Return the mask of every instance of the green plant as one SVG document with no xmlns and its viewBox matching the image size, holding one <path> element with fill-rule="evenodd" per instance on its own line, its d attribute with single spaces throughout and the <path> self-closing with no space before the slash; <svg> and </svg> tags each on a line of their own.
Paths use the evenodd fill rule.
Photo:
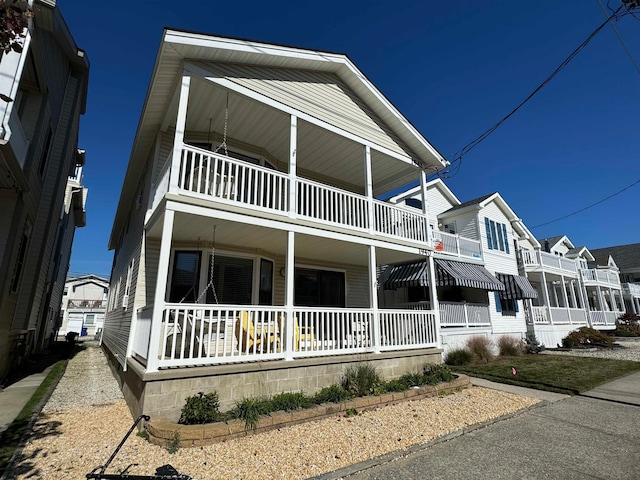
<svg viewBox="0 0 640 480">
<path fill-rule="evenodd" d="M 149 438 L 148 432 L 145 430 L 141 430 L 136 433 L 136 435 L 139 437 L 145 439 L 143 440 L 148 440 Z"/>
<path fill-rule="evenodd" d="M 342 402 L 346 400 L 350 397 L 349 392 L 345 388 L 340 385 L 335 384 L 323 388 L 318 392 L 314 396 L 314 400 L 317 404 L 326 403 L 337 403 Z"/>
<path fill-rule="evenodd" d="M 358 415 L 358 411 L 354 408 L 350 408 L 345 411 L 345 416 L 348 417 L 354 416 Z"/>
<path fill-rule="evenodd" d="M 589 327 L 582 327 L 577 330 L 570 332 L 562 341 L 564 347 L 565 345 L 565 340 L 570 343 L 573 340 L 573 346 L 602 346 L 607 347 L 612 345 L 614 341 L 611 337 L 599 331 Z M 573 348 L 571 347 L 565 347 L 567 348 Z"/>
<path fill-rule="evenodd" d="M 202 391 L 196 395 L 187 398 L 185 404 L 182 409 L 178 423 L 187 425 L 211 423 L 216 421 L 220 418 L 218 393 L 214 391 L 205 395 Z"/>
<path fill-rule="evenodd" d="M 476 335 L 469 338 L 466 343 L 466 346 L 472 356 L 473 362 L 478 363 L 489 363 L 494 357 L 491 339 L 485 336 Z"/>
<path fill-rule="evenodd" d="M 406 390 L 410 388 L 406 382 L 402 380 L 402 376 L 401 378 L 397 379 L 390 380 L 386 382 L 384 382 L 383 387 L 386 392 L 401 392 Z"/>
<path fill-rule="evenodd" d="M 382 384 L 381 379 L 376 369 L 373 365 L 366 363 L 362 363 L 348 367 L 343 378 L 342 383 L 343 388 L 353 396 L 366 396 L 374 393 L 377 388 Z"/>
<path fill-rule="evenodd" d="M 545 350 L 545 346 L 539 343 L 535 335 L 532 331 L 526 334 L 525 341 L 525 352 L 529 354 L 537 354 Z"/>
<path fill-rule="evenodd" d="M 522 340 L 512 336 L 507 335 L 503 335 L 498 338 L 497 344 L 500 356 L 518 356 L 522 354 L 524 350 L 524 343 Z"/>
<path fill-rule="evenodd" d="M 423 373 L 417 373 L 419 372 L 414 373 L 408 372 L 410 373 L 403 374 L 398 380 L 405 385 L 405 389 L 415 386 L 425 385 L 425 379 Z"/>
<path fill-rule="evenodd" d="M 452 366 L 460 366 L 469 364 L 472 360 L 472 355 L 467 349 L 463 348 L 458 348 L 451 350 L 446 354 L 445 361 L 446 364 Z"/>
<path fill-rule="evenodd" d="M 259 398 L 245 398 L 237 402 L 235 406 L 230 413 L 231 417 L 244 420 L 245 424 L 245 430 L 256 430 L 258 422 L 261 416 L 268 415 L 271 411 L 271 401 L 266 398 L 263 397 Z"/>
<path fill-rule="evenodd" d="M 176 430 L 176 432 L 175 430 L 171 439 L 167 440 L 167 449 L 168 453 L 173 454 L 177 453 L 180 447 L 180 432 Z"/>
<path fill-rule="evenodd" d="M 447 382 L 455 379 L 455 375 L 450 371 L 449 367 L 443 364 L 428 364 L 424 366 L 423 373 L 424 383 L 430 385 L 435 385 L 442 382 Z"/>
<path fill-rule="evenodd" d="M 287 412 L 300 409 L 308 408 L 314 404 L 313 399 L 307 396 L 302 392 L 283 392 L 272 397 L 270 401 L 270 411 L 276 411 L 283 410 Z"/>
<path fill-rule="evenodd" d="M 571 349 L 574 347 L 575 343 L 574 339 L 571 337 L 568 336 L 562 339 L 562 347 L 567 349 Z"/>
</svg>

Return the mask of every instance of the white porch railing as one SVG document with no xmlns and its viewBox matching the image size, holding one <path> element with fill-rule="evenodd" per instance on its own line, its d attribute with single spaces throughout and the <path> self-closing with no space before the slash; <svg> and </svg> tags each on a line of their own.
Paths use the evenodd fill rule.
<svg viewBox="0 0 640 480">
<path fill-rule="evenodd" d="M 610 326 L 615 325 L 618 317 L 623 314 L 623 312 L 609 311 L 590 311 L 591 323 L 595 326 Z"/>
<path fill-rule="evenodd" d="M 618 273 L 609 270 L 599 269 L 589 269 L 585 270 L 581 270 L 582 280 L 587 284 L 603 284 L 608 286 L 610 285 L 620 287 L 620 282 Z"/>
<path fill-rule="evenodd" d="M 532 316 L 534 324 L 548 324 L 550 323 L 547 315 L 547 311 L 546 307 L 542 306 L 532 306 Z"/>
<path fill-rule="evenodd" d="M 337 189 L 305 179 L 298 179 L 298 206 L 297 214 L 310 219 L 363 230 L 368 228 L 368 220 L 367 201 L 366 197 Z"/>
<path fill-rule="evenodd" d="M 224 305 L 166 304 L 161 320 L 160 346 L 156 347 L 160 368 L 217 364 L 275 359 L 292 358 L 372 352 L 378 350 L 394 350 L 433 347 L 437 346 L 435 315 L 433 311 L 391 310 L 380 310 L 380 340 L 377 346 L 374 337 L 374 315 L 371 309 L 336 309 L 295 307 L 292 320 L 288 322 L 285 307 Z M 140 335 L 148 341 L 151 323 L 144 314 L 139 315 L 135 335 Z M 134 352 L 144 357 L 144 340 L 136 338 L 134 342 Z M 292 352 L 286 352 L 288 334 L 293 338 Z"/>
<path fill-rule="evenodd" d="M 449 302 L 439 302 L 440 314 L 440 323 L 442 327 L 473 327 L 490 326 L 490 317 L 489 306 L 484 304 L 459 303 Z"/>
<path fill-rule="evenodd" d="M 630 283 L 624 283 L 621 285 L 622 291 L 624 295 L 634 296 L 632 297 L 640 298 L 640 284 Z"/>
<path fill-rule="evenodd" d="M 480 243 L 479 241 L 460 236 L 460 235 L 439 231 L 433 231 L 433 245 L 436 251 L 440 251 L 454 255 L 475 258 L 482 258 Z"/>
<path fill-rule="evenodd" d="M 389 203 L 374 200 L 375 231 L 390 236 L 404 238 L 424 243 L 428 241 L 427 218 L 421 213 L 416 213 Z"/>
<path fill-rule="evenodd" d="M 574 273 L 578 271 L 577 270 L 576 261 L 545 252 L 539 252 L 540 264 L 543 266 L 549 267 L 560 270 Z"/>
</svg>

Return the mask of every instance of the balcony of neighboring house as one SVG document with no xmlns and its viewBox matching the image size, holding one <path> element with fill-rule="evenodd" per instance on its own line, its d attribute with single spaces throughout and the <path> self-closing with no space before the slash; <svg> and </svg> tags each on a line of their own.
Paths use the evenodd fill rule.
<svg viewBox="0 0 640 480">
<path fill-rule="evenodd" d="M 640 312 L 640 284 L 626 282 L 621 284 L 621 289 L 625 305 L 625 309 L 627 313 L 633 313 L 639 316 Z"/>
<path fill-rule="evenodd" d="M 532 285 L 538 293 L 538 298 L 532 299 L 531 315 L 529 319 L 533 324 L 564 325 L 570 325 L 583 326 L 588 324 L 587 311 L 585 307 L 586 301 L 578 278 L 565 276 L 560 274 L 543 271 L 539 272 L 529 272 L 528 277 Z"/>
<path fill-rule="evenodd" d="M 576 276 L 578 271 L 576 260 L 538 250 L 534 251 L 526 249 L 522 249 L 518 258 L 526 272 L 537 272 L 545 270 L 552 272 L 563 273 L 570 276 Z"/>
<path fill-rule="evenodd" d="M 104 312 L 106 308 L 107 304 L 106 300 L 80 299 L 69 299 L 67 305 L 67 310 L 71 312 L 76 311 L 90 312 L 91 311 L 100 311 Z"/>
<path fill-rule="evenodd" d="M 442 231 L 433 231 L 432 234 L 433 239 L 432 242 L 435 251 L 438 255 L 445 254 L 461 258 L 465 258 L 482 259 L 482 253 L 480 241 L 464 237 L 458 234 L 454 234 Z"/>
<path fill-rule="evenodd" d="M 591 324 L 593 328 L 610 330 L 615 328 L 616 321 L 625 311 L 623 295 L 619 283 L 617 287 L 614 285 L 604 286 L 599 283 L 595 285 L 584 284 L 589 308 L 589 315 Z"/>
</svg>

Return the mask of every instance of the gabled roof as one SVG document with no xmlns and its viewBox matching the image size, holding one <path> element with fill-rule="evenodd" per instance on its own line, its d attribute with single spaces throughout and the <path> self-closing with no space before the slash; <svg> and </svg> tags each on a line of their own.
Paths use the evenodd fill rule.
<svg viewBox="0 0 640 480">
<path fill-rule="evenodd" d="M 149 153 L 155 142 L 158 129 L 175 106 L 176 92 L 184 68 L 225 88 L 265 98 L 271 93 L 279 95 L 278 100 L 270 96 L 271 102 L 282 106 L 282 111 L 293 112 L 304 120 L 330 125 L 354 139 L 408 164 L 414 163 L 427 171 L 436 171 L 449 163 L 351 61 L 346 55 L 234 38 L 230 38 L 165 28 L 138 126 L 108 247 L 113 249 L 134 198 Z M 354 103 L 359 104 L 358 117 L 341 111 L 330 114 L 312 115 L 324 107 L 323 103 L 282 88 L 283 82 L 308 81 L 304 78 L 326 78 L 328 75 L 337 80 L 332 87 L 333 94 L 347 101 L 349 108 Z M 360 136 L 354 133 L 355 125 L 361 125 L 366 122 L 366 130 L 378 130 L 377 138 L 381 138 L 380 129 L 384 130 L 385 141 L 391 139 L 395 147 L 385 146 L 368 137 Z M 245 76 L 247 69 L 251 69 L 253 77 Z M 344 105 L 340 100 L 333 105 Z M 274 77 L 272 72 L 282 73 Z M 300 74 L 292 76 L 294 71 Z"/>
<path fill-rule="evenodd" d="M 571 259 L 578 258 L 583 258 L 589 261 L 594 261 L 595 259 L 588 249 L 584 246 L 580 246 L 569 249 L 567 253 L 566 252 L 566 257 Z"/>
<path fill-rule="evenodd" d="M 89 274 L 87 275 L 83 275 L 75 277 L 71 276 L 67 277 L 65 284 L 68 285 L 72 284 L 89 283 L 93 282 L 94 283 L 106 284 L 108 287 L 109 280 L 100 276 L 93 274 Z"/>
<path fill-rule="evenodd" d="M 610 255 L 619 269 L 624 272 L 626 270 L 640 270 L 640 243 L 634 243 L 625 245 L 615 246 L 591 250 L 592 255 L 594 256 L 598 264 L 607 264 Z"/>
<path fill-rule="evenodd" d="M 494 192 L 475 199 L 464 202 L 459 204 L 460 205 L 455 206 L 443 213 L 448 213 L 457 210 L 465 209 L 465 208 L 473 206 L 480 207 L 484 206 L 485 201 L 489 199 L 495 195 L 499 195 L 498 192 Z"/>
<path fill-rule="evenodd" d="M 549 249 L 551 250 L 560 243 L 565 243 L 569 249 L 576 248 L 566 235 L 559 235 L 561 236 L 556 236 L 538 239 L 538 240 L 543 247 L 547 241 L 549 245 Z"/>
<path fill-rule="evenodd" d="M 447 198 L 451 204 L 456 205 L 460 203 L 459 199 L 455 195 L 441 179 L 437 178 L 426 183 L 427 191 L 431 189 L 436 189 L 442 192 L 443 196 Z M 400 203 L 409 198 L 412 198 L 420 195 L 421 187 L 422 186 L 418 185 L 413 187 L 390 198 L 388 201 L 395 204 Z"/>
</svg>

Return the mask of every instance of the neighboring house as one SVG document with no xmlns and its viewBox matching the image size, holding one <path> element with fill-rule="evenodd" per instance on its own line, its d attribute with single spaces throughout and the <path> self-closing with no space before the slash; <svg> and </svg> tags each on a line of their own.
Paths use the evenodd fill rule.
<svg viewBox="0 0 640 480">
<path fill-rule="evenodd" d="M 80 182 L 68 178 L 75 175 L 75 166 L 84 164 L 84 156 L 77 147 L 80 116 L 85 110 L 89 63 L 84 51 L 77 47 L 54 1 L 33 1 L 35 14 L 24 40 L 22 52 L 6 52 L 0 60 L 0 93 L 12 98 L 11 102 L 0 100 L 0 295 L 0 378 L 4 377 L 10 368 L 16 368 L 29 354 L 46 348 L 52 339 L 58 318 L 63 285 L 66 274 L 74 228 L 84 223 L 84 191 Z"/>
<path fill-rule="evenodd" d="M 368 359 L 390 377 L 440 360 L 438 311 L 436 303 L 424 310 L 388 309 L 378 305 L 378 272 L 384 265 L 426 259 L 432 273 L 434 268 L 426 208 L 411 211 L 375 199 L 416 179 L 425 184 L 425 173 L 445 167 L 446 161 L 345 55 L 165 29 L 137 131 L 109 243 L 115 254 L 102 342 L 117 373 L 131 411 L 177 420 L 186 397 L 201 391 L 218 391 L 223 409 L 242 397 L 301 390 L 312 392 L 341 379 L 345 366 Z"/>
<path fill-rule="evenodd" d="M 96 275 L 87 275 L 78 277 L 69 277 L 65 283 L 61 311 L 61 324 L 58 335 L 64 335 L 69 332 L 75 332 L 82 336 L 93 336 L 101 331 L 103 327 L 106 308 L 109 282 L 105 279 Z"/>
<path fill-rule="evenodd" d="M 442 344 L 445 351 L 463 346 L 470 336 L 482 335 L 494 338 L 507 334 L 522 339 L 527 331 L 525 312 L 530 299 L 538 296 L 526 277 L 519 275 L 516 257 L 519 241 L 536 241 L 498 192 L 461 203 L 440 179 L 428 183 L 426 196 L 429 207 L 429 219 L 433 240 Z M 419 262 L 392 266 L 385 271 L 383 302 L 388 306 L 402 308 L 420 308 L 421 303 L 429 300 L 425 288 L 428 278 L 420 274 Z M 410 207 L 419 207 L 420 187 L 416 187 L 391 198 L 389 202 Z"/>
<path fill-rule="evenodd" d="M 591 250 L 592 254 L 598 263 L 604 265 L 609 264 L 612 260 L 615 265 L 619 269 L 623 295 L 627 312 L 640 314 L 640 243 L 615 246 Z"/>
<path fill-rule="evenodd" d="M 551 347 L 558 345 L 569 332 L 581 326 L 589 326 L 601 330 L 614 330 L 617 317 L 624 313 L 624 308 L 618 270 L 615 264 L 596 265 L 594 257 L 585 246 L 577 247 L 565 236 L 557 236 L 539 240 L 537 245 L 521 245 L 519 260 L 521 267 L 539 293 L 538 299 L 533 300 L 531 320 L 530 324 L 540 342 Z"/>
</svg>

